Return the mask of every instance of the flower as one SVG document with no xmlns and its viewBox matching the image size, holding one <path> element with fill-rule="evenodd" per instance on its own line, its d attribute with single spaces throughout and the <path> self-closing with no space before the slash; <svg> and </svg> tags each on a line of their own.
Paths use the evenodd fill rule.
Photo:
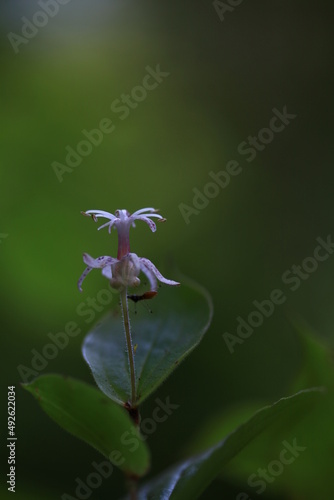
<svg viewBox="0 0 334 500">
<path fill-rule="evenodd" d="M 107 226 L 110 234 L 112 227 L 116 228 L 118 235 L 118 249 L 117 258 L 106 256 L 102 256 L 95 259 L 86 253 L 82 254 L 84 262 L 87 266 L 80 278 L 78 282 L 78 288 L 82 292 L 82 282 L 92 269 L 97 268 L 102 268 L 102 275 L 109 279 L 111 286 L 120 291 L 128 287 L 136 287 L 140 285 L 139 273 L 142 272 L 146 275 L 150 284 L 151 297 L 155 296 L 157 292 L 157 279 L 161 282 L 173 286 L 181 285 L 178 282 L 164 278 L 151 261 L 147 259 L 130 252 L 129 231 L 131 226 L 135 227 L 135 220 L 141 220 L 147 223 L 153 233 L 156 231 L 156 224 L 150 219 L 153 217 L 157 218 L 161 223 L 166 220 L 153 208 L 143 208 L 131 214 L 126 209 L 117 210 L 114 215 L 108 212 L 97 210 L 90 210 L 86 212 L 82 212 L 82 215 L 91 216 L 96 223 L 100 216 L 109 220 L 97 229 L 99 230 Z"/>
</svg>

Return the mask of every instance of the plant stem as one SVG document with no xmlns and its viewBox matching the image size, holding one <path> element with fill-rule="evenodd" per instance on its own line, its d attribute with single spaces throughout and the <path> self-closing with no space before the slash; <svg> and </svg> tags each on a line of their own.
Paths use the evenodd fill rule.
<svg viewBox="0 0 334 500">
<path fill-rule="evenodd" d="M 136 401 L 136 391 L 135 370 L 134 351 L 132 342 L 130 321 L 129 316 L 127 294 L 127 288 L 125 288 L 120 294 L 122 310 L 123 320 L 124 327 L 127 347 L 129 366 L 130 370 L 131 386 L 131 405 L 134 406 Z"/>
<path fill-rule="evenodd" d="M 132 489 L 130 492 L 131 498 L 131 500 L 137 500 L 138 496 L 137 498 L 137 491 L 136 489 Z"/>
<path fill-rule="evenodd" d="M 134 477 L 128 477 L 127 484 L 130 497 L 130 500 L 137 500 L 138 498 L 138 494 L 137 496 L 138 490 L 138 478 Z"/>
</svg>

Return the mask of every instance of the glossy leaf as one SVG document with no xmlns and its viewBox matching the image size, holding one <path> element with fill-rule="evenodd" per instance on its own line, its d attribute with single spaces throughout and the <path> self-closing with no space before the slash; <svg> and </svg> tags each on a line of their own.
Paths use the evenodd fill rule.
<svg viewBox="0 0 334 500">
<path fill-rule="evenodd" d="M 292 466 L 284 468 L 284 473 L 267 486 L 268 492 L 275 495 L 312 500 L 316 498 L 332 498 L 332 490 L 334 435 L 333 423 L 334 419 L 334 368 L 332 354 L 326 343 L 307 327 L 298 321 L 294 323 L 298 329 L 299 337 L 301 341 L 302 363 L 292 387 L 294 391 L 303 389 L 308 386 L 319 385 L 325 387 L 325 392 L 318 404 L 304 415 L 302 420 L 298 418 L 283 418 L 247 447 L 224 471 L 223 478 L 225 479 L 247 482 L 250 475 L 260 469 L 264 468 L 279 455 L 283 440 L 290 442 L 294 440 L 306 449 L 298 460 L 294 461 Z M 211 432 L 221 435 L 226 427 L 231 425 L 240 415 L 240 409 L 228 418 L 225 414 L 220 417 L 220 426 L 217 419 L 215 430 L 210 422 L 209 427 Z M 249 406 L 245 405 L 242 411 L 246 411 Z M 205 433 L 203 428 L 203 439 Z"/>
<path fill-rule="evenodd" d="M 298 393 L 290 397 L 281 399 L 271 406 L 267 406 L 256 413 L 245 423 L 241 425 L 233 432 L 214 446 L 199 455 L 190 458 L 142 487 L 138 495 L 138 500 L 157 500 L 162 498 L 166 500 L 170 499 L 177 500 L 195 500 L 222 470 L 224 466 L 255 438 L 266 429 L 284 417 L 292 416 L 301 411 L 305 412 L 322 398 L 322 391 L 318 389 L 310 389 Z"/>
<path fill-rule="evenodd" d="M 294 322 L 297 328 L 301 343 L 302 361 L 301 365 L 297 370 L 297 376 L 292 385 L 292 391 L 298 391 L 307 387 L 318 385 L 324 387 L 325 391 L 318 404 L 304 412 L 283 416 L 265 431 L 235 458 L 222 472 L 222 479 L 231 481 L 235 480 L 238 484 L 245 483 L 245 489 L 253 491 L 256 496 L 258 487 L 250 487 L 249 482 L 251 475 L 257 474 L 258 469 L 266 469 L 273 460 L 277 460 L 283 447 L 282 442 L 296 442 L 306 450 L 288 467 L 284 467 L 283 473 L 265 486 L 269 494 L 312 500 L 316 498 L 332 498 L 332 459 L 334 447 L 334 367 L 331 352 L 324 342 L 299 320 Z M 207 423 L 198 437 L 192 441 L 191 452 L 199 452 L 227 434 L 245 414 L 251 412 L 255 405 L 251 404 L 245 404 L 223 413 Z M 262 484 L 259 479 L 257 485 Z"/>
<path fill-rule="evenodd" d="M 45 375 L 38 378 L 31 383 L 23 385 L 37 400 L 44 411 L 57 423 L 64 429 L 92 446 L 100 452 L 123 471 L 141 476 L 146 472 L 149 466 L 149 453 L 145 443 L 141 439 L 126 410 L 123 409 L 106 397 L 96 388 L 76 380 L 58 375 Z M 137 443 L 132 442 L 137 438 Z M 131 435 L 131 445 L 129 439 Z"/>
<path fill-rule="evenodd" d="M 181 286 L 176 288 L 164 287 L 149 305 L 153 310 L 152 314 L 142 307 L 137 314 L 133 314 L 131 318 L 133 341 L 137 345 L 135 357 L 136 371 L 137 404 L 142 403 L 198 344 L 207 330 L 212 319 L 212 304 L 211 299 L 205 289 L 181 277 Z M 97 384 L 106 395 L 122 405 L 130 399 L 130 377 L 121 314 L 111 313 L 88 334 L 84 341 L 83 348 L 83 356 L 90 367 Z"/>
</svg>

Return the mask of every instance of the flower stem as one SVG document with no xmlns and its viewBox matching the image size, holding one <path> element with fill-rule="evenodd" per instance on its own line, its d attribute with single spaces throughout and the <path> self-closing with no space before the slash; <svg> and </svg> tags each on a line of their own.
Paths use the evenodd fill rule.
<svg viewBox="0 0 334 500">
<path fill-rule="evenodd" d="M 131 500 L 137 500 L 138 496 L 137 498 L 137 488 L 135 484 L 130 490 Z"/>
<path fill-rule="evenodd" d="M 130 370 L 131 386 L 131 405 L 134 406 L 136 401 L 136 391 L 135 370 L 134 351 L 132 342 L 130 321 L 129 316 L 127 294 L 127 288 L 125 288 L 120 294 L 122 310 L 123 320 L 124 327 L 127 347 L 129 366 Z"/>
<path fill-rule="evenodd" d="M 130 497 L 130 500 L 138 500 L 138 478 L 135 476 L 128 476 L 127 479 L 127 485 Z"/>
</svg>

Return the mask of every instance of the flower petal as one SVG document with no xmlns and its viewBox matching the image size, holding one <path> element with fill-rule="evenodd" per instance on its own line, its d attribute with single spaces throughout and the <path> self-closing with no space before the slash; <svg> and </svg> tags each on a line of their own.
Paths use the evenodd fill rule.
<svg viewBox="0 0 334 500">
<path fill-rule="evenodd" d="M 112 278 L 112 270 L 111 266 L 108 266 L 108 265 L 102 269 L 102 275 L 108 279 L 111 280 Z"/>
<path fill-rule="evenodd" d="M 102 268 L 108 265 L 112 265 L 118 262 L 118 260 L 114 258 L 107 256 L 101 256 L 96 259 L 92 258 L 89 254 L 85 253 L 83 255 L 83 260 L 85 264 L 92 268 Z"/>
<path fill-rule="evenodd" d="M 156 224 L 147 217 L 143 216 L 140 216 L 136 217 L 136 220 L 141 220 L 147 223 L 153 233 L 154 232 L 156 231 Z"/>
<path fill-rule="evenodd" d="M 140 260 L 141 264 L 146 267 L 149 271 L 153 273 L 160 282 L 167 284 L 171 286 L 179 286 L 180 284 L 181 283 L 175 281 L 164 278 L 158 270 L 151 261 L 145 258 L 140 258 Z M 141 268 L 142 270 L 142 266 L 141 265 Z"/>
<path fill-rule="evenodd" d="M 132 215 L 131 213 L 131 217 L 138 217 L 136 216 L 142 214 L 146 212 L 148 215 L 148 213 L 152 213 L 152 214 L 157 212 L 157 210 L 151 207 L 149 208 L 145 208 L 135 211 Z"/>
<path fill-rule="evenodd" d="M 77 284 L 79 291 L 82 292 L 82 283 L 83 281 L 93 268 L 88 266 L 84 271 L 80 277 Z"/>
<path fill-rule="evenodd" d="M 83 281 L 93 268 L 102 268 L 102 274 L 111 280 L 111 266 L 119 260 L 108 256 L 101 256 L 96 259 L 92 258 L 88 253 L 83 253 L 83 259 L 84 263 L 88 266 L 84 271 L 80 277 L 77 284 L 80 291 L 82 291 L 82 285 L 81 287 Z"/>
<path fill-rule="evenodd" d="M 151 291 L 157 291 L 157 280 L 154 273 L 143 263 L 141 258 L 140 261 L 140 267 L 141 271 L 145 274 L 148 279 L 150 283 L 150 287 Z"/>
<path fill-rule="evenodd" d="M 111 229 L 114 225 L 116 221 L 116 218 L 115 220 L 106 222 L 106 223 L 99 227 L 98 230 L 103 229 L 103 228 L 108 226 L 109 227 L 108 231 L 110 235 L 111 231 Z"/>
<path fill-rule="evenodd" d="M 89 210 L 85 212 L 82 213 L 89 215 L 94 215 L 97 217 L 104 217 L 110 220 L 114 220 L 118 218 L 115 215 L 105 211 L 99 210 Z"/>
</svg>

